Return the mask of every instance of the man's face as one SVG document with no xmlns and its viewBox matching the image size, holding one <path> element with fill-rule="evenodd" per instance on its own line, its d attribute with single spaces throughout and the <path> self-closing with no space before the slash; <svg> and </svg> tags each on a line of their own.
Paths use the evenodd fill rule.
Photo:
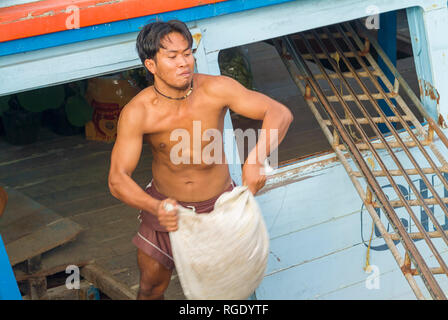
<svg viewBox="0 0 448 320">
<path fill-rule="evenodd" d="M 189 47 L 188 42 L 179 32 L 172 32 L 163 39 L 161 43 L 163 47 L 156 54 L 155 59 L 148 59 L 144 62 L 149 71 L 153 73 L 156 80 L 161 80 L 171 87 L 183 90 L 189 88 L 193 76 L 194 68 L 194 59 L 191 48 Z"/>
</svg>

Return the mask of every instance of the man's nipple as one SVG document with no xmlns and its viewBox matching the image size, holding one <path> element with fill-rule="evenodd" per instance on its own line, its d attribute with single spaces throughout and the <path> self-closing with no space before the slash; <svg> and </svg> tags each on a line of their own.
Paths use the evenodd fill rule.
<svg viewBox="0 0 448 320">
<path fill-rule="evenodd" d="M 166 144 L 164 143 L 160 143 L 159 146 L 162 150 L 163 149 L 166 147 Z"/>
</svg>

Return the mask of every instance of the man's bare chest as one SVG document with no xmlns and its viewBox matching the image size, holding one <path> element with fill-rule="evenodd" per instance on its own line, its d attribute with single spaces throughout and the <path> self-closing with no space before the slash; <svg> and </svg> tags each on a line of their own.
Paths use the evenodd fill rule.
<svg viewBox="0 0 448 320">
<path fill-rule="evenodd" d="M 220 110 L 203 108 L 197 109 L 191 109 L 187 112 L 175 114 L 168 114 L 159 121 L 157 130 L 153 133 L 145 135 L 145 140 L 151 147 L 153 151 L 167 156 L 172 155 L 173 147 L 178 154 L 181 153 L 186 157 L 191 156 L 195 153 L 201 152 L 205 147 L 211 143 L 223 143 L 217 140 L 222 140 L 222 135 L 224 123 L 225 109 Z M 215 146 L 219 148 L 219 144 Z"/>
</svg>

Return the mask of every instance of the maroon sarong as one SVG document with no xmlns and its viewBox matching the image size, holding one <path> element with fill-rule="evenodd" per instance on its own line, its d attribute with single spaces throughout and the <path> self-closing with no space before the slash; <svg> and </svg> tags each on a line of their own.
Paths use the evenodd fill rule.
<svg viewBox="0 0 448 320">
<path fill-rule="evenodd" d="M 139 214 L 139 219 L 141 222 L 139 229 L 137 233 L 132 240 L 134 244 L 145 253 L 155 259 L 166 267 L 167 269 L 172 270 L 174 267 L 174 263 L 169 235 L 166 229 L 162 226 L 160 224 L 156 216 L 146 211 L 141 210 Z M 214 208 L 215 203 L 221 194 L 207 200 L 199 202 L 187 202 L 177 201 L 178 204 L 184 207 L 192 209 L 198 214 L 205 213 L 210 213 Z M 158 200 L 163 200 L 168 197 L 159 192 L 151 181 L 145 190 L 149 195 Z M 231 190 L 237 185 L 233 182 L 223 193 Z"/>
</svg>

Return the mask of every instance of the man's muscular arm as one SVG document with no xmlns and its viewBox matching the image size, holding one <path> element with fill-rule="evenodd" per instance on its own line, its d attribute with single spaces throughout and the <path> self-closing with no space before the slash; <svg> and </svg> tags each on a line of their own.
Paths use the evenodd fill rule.
<svg viewBox="0 0 448 320">
<path fill-rule="evenodd" d="M 136 105 L 129 104 L 121 111 L 117 129 L 117 137 L 111 155 L 111 162 L 108 181 L 110 190 L 113 196 L 134 208 L 146 210 L 155 213 L 158 205 L 157 201 L 144 192 L 141 187 L 130 177 L 138 164 L 142 149 L 143 139 L 143 131 L 144 109 Z"/>
<path fill-rule="evenodd" d="M 248 118 L 259 120 L 263 120 L 262 131 L 259 137 L 256 145 L 250 152 L 244 164 L 242 176 L 243 184 L 247 185 L 252 192 L 254 194 L 263 187 L 266 181 L 266 177 L 259 172 L 264 166 L 264 162 L 271 152 L 275 150 L 284 138 L 293 118 L 291 111 L 285 106 L 265 95 L 255 91 L 249 90 L 236 81 L 228 77 L 220 76 L 217 80 L 217 87 L 221 92 L 221 96 L 224 100 L 226 105 L 235 112 Z M 274 139 L 272 142 L 270 136 L 271 129 L 276 129 L 278 136 L 277 144 Z"/>
<path fill-rule="evenodd" d="M 131 177 L 139 161 L 142 149 L 144 120 L 147 119 L 144 108 L 136 104 L 128 104 L 122 111 L 118 122 L 117 133 L 117 138 L 111 154 L 111 163 L 108 181 L 110 191 L 113 196 L 130 206 L 138 209 L 147 211 L 157 216 L 161 225 L 167 228 L 168 231 L 173 231 L 177 229 L 176 209 L 168 213 L 162 205 L 162 202 L 148 195 Z M 162 201 L 176 205 L 175 201 L 171 199 Z"/>
</svg>

